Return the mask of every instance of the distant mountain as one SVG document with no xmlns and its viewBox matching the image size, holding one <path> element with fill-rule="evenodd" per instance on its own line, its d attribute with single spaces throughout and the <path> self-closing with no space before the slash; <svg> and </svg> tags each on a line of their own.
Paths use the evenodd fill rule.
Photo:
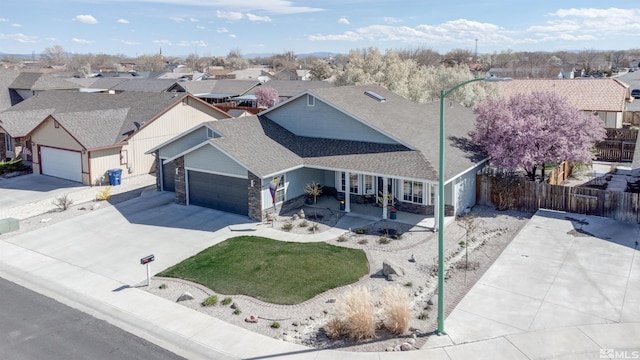
<svg viewBox="0 0 640 360">
<path fill-rule="evenodd" d="M 4 58 L 5 57 L 12 57 L 20 59 L 30 59 L 35 58 L 36 60 L 39 58 L 39 54 L 12 54 L 0 52 L 0 59 Z"/>
</svg>

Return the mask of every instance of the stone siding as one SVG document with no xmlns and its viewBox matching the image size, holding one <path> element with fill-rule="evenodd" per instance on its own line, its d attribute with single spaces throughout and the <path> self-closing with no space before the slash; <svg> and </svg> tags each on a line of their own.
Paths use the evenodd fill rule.
<svg viewBox="0 0 640 360">
<path fill-rule="evenodd" d="M 252 173 L 248 171 L 248 216 L 251 220 L 260 222 L 264 219 L 262 208 L 261 187 L 262 181 L 259 177 Z M 253 182 L 253 186 L 251 186 L 252 180 Z"/>
<path fill-rule="evenodd" d="M 174 160 L 174 164 L 177 171 L 175 178 L 175 185 L 176 203 L 184 205 L 188 204 L 187 203 L 186 192 L 187 190 L 186 177 L 184 165 L 184 157 L 179 157 Z"/>
</svg>

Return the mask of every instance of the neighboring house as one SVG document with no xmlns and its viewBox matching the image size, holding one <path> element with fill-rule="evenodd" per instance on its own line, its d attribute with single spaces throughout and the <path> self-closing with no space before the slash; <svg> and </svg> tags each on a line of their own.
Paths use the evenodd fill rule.
<svg viewBox="0 0 640 360">
<path fill-rule="evenodd" d="M 567 99 L 569 104 L 582 111 L 598 115 L 606 128 L 622 128 L 623 115 L 626 110 L 626 105 L 631 100 L 629 86 L 616 78 L 587 78 L 585 79 L 515 79 L 511 81 L 498 83 L 504 96 L 510 97 L 519 94 L 530 94 L 534 92 L 554 92 Z"/>
<path fill-rule="evenodd" d="M 50 91 L 24 101 L 0 114 L 0 129 L 9 135 L 14 144 L 14 151 L 6 153 L 8 158 L 21 157 L 32 160 L 33 172 L 67 179 L 92 185 L 108 180 L 107 171 L 111 169 L 121 169 L 123 178 L 130 176 L 154 172 L 155 158 L 144 154 L 145 150 L 173 137 L 198 124 L 214 119 L 229 118 L 228 114 L 188 94 L 152 93 L 134 92 L 118 94 L 75 93 Z"/>
<path fill-rule="evenodd" d="M 278 93 L 280 101 L 283 101 L 298 95 L 308 89 L 315 89 L 320 88 L 333 87 L 334 85 L 328 82 L 324 81 L 312 81 L 290 80 L 271 80 L 266 83 L 262 85 L 274 88 Z M 255 94 L 256 87 L 250 92 Z"/>
<path fill-rule="evenodd" d="M 265 82 L 271 79 L 273 79 L 273 75 L 265 71 L 264 68 L 249 68 L 242 70 L 235 70 L 231 72 L 227 75 L 237 80 L 256 80 L 261 82 Z"/>
<path fill-rule="evenodd" d="M 297 71 L 296 69 L 297 76 L 297 80 L 307 81 L 312 80 L 312 78 L 311 71 L 308 69 L 298 69 Z"/>
<path fill-rule="evenodd" d="M 278 71 L 273 75 L 273 79 L 275 80 L 288 81 L 286 80 L 292 81 L 299 80 L 298 75 L 296 70 L 284 69 L 279 71 Z"/>
<path fill-rule="evenodd" d="M 432 215 L 437 200 L 439 145 L 439 103 L 419 104 L 401 97 L 377 85 L 325 88 L 308 90 L 258 115 L 203 123 L 147 151 L 155 154 L 158 161 L 157 169 L 158 189 L 166 191 L 175 191 L 177 203 L 203 206 L 244 215 L 259 222 L 266 214 L 286 211 L 301 205 L 305 199 L 304 186 L 314 181 L 324 186 L 325 194 L 332 193 L 345 201 L 345 211 L 351 211 L 351 203 L 378 203 L 378 199 L 395 199 L 397 210 Z M 475 116 L 471 110 L 452 103 L 446 110 L 446 132 L 445 203 L 448 214 L 458 213 L 475 204 L 475 175 L 485 165 L 486 158 L 470 143 L 469 133 L 474 127 Z M 387 219 L 390 203 L 380 200 L 380 216 Z"/>
<path fill-rule="evenodd" d="M 174 79 L 156 79 L 136 78 L 135 79 L 131 79 L 119 83 L 111 88 L 115 93 L 126 92 L 157 92 L 155 93 L 164 92 L 186 92 Z"/>
<path fill-rule="evenodd" d="M 211 80 L 191 81 L 176 83 L 167 90 L 172 91 L 177 88 L 185 89 L 189 93 L 209 103 L 214 104 L 228 103 L 233 98 L 245 95 L 261 84 L 258 80 L 242 80 L 224 79 L 222 80 Z"/>
<path fill-rule="evenodd" d="M 63 78 L 44 73 L 32 72 L 21 72 L 9 86 L 9 89 L 14 91 L 23 101 L 42 92 L 52 90 L 77 92 L 80 87 L 78 84 Z"/>
</svg>

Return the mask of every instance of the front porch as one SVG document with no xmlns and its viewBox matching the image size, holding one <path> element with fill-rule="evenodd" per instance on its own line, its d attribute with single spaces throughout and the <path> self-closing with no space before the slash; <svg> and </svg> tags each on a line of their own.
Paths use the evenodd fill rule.
<svg viewBox="0 0 640 360">
<path fill-rule="evenodd" d="M 361 204 L 352 202 L 350 205 L 350 211 L 345 214 L 345 216 L 355 217 L 366 220 L 376 221 L 383 220 L 383 209 L 375 204 Z M 418 226 L 432 230 L 435 230 L 435 219 L 433 215 L 429 215 L 419 214 L 396 210 L 396 220 L 386 219 L 390 221 L 394 221 L 414 226 Z M 336 213 L 345 211 L 340 210 L 340 202 L 335 197 L 329 196 L 320 196 L 317 201 L 317 205 L 306 205 L 306 207 L 312 208 L 316 206 L 320 209 L 328 209 Z M 445 226 L 456 218 L 453 216 L 445 216 Z"/>
</svg>

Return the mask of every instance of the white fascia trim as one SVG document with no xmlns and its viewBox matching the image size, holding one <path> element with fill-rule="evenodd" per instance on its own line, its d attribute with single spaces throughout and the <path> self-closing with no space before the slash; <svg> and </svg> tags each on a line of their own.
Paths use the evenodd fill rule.
<svg viewBox="0 0 640 360">
<path fill-rule="evenodd" d="M 452 182 L 456 179 L 477 167 L 483 164 L 489 160 L 489 158 L 488 157 L 483 160 L 470 167 L 463 171 L 458 174 L 450 179 L 446 181 L 445 180 L 445 185 L 446 185 Z"/>
<path fill-rule="evenodd" d="M 219 172 L 208 170 L 201 169 L 188 167 L 184 167 L 186 171 L 192 171 L 217 175 L 225 176 L 230 177 L 242 179 L 248 179 L 248 176 L 246 175 L 231 174 L 227 173 Z"/>
</svg>

